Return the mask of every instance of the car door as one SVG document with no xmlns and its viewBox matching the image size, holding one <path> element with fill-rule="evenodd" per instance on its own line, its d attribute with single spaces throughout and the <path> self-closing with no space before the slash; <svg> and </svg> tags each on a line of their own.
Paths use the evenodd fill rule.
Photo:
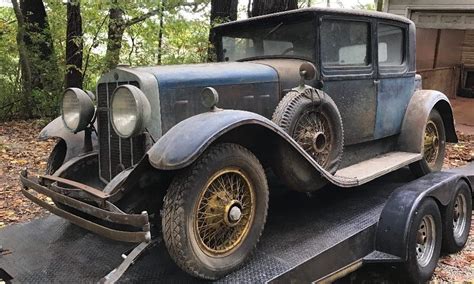
<svg viewBox="0 0 474 284">
<path fill-rule="evenodd" d="M 350 145 L 373 139 L 375 122 L 376 106 L 376 94 L 374 82 L 376 73 L 374 63 L 372 36 L 375 21 L 360 17 L 354 18 L 330 16 L 321 17 L 319 33 L 320 53 L 319 63 L 321 67 L 321 73 L 324 84 L 323 90 L 334 100 L 341 114 L 344 130 L 345 145 Z"/>
<path fill-rule="evenodd" d="M 378 70 L 377 81 L 377 110 L 375 130 L 374 136 L 376 139 L 395 135 L 400 133 L 402 123 L 406 108 L 413 93 L 414 89 L 415 71 L 409 71 L 408 64 L 410 55 L 407 53 L 408 47 L 408 25 L 401 23 L 385 21 L 379 21 L 377 24 L 377 40 L 378 44 L 377 53 Z"/>
</svg>

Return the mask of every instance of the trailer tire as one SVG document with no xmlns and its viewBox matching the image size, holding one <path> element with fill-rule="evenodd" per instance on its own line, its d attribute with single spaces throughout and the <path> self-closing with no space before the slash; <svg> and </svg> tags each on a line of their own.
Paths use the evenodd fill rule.
<svg viewBox="0 0 474 284">
<path fill-rule="evenodd" d="M 162 214 L 162 227 L 165 244 L 171 257 L 179 267 L 195 277 L 213 280 L 218 279 L 239 268 L 253 251 L 261 235 L 266 219 L 268 204 L 268 186 L 263 167 L 255 156 L 248 149 L 236 144 L 225 143 L 212 146 L 202 154 L 200 158 L 190 166 L 174 177 L 165 197 Z"/>
<path fill-rule="evenodd" d="M 471 190 L 467 183 L 463 180 L 460 180 L 456 186 L 456 191 L 452 199 L 442 212 L 443 222 L 443 239 L 442 248 L 445 253 L 456 253 L 463 249 L 467 241 L 469 235 L 472 215 L 472 203 Z"/>
<path fill-rule="evenodd" d="M 343 150 L 344 136 L 342 119 L 339 111 L 336 105 L 330 96 L 321 92 L 320 101 L 316 102 L 311 99 L 304 93 L 296 91 L 291 91 L 285 95 L 276 108 L 272 117 L 272 121 L 283 129 L 287 133 L 320 165 L 326 170 L 332 174 L 336 172 L 341 161 Z M 316 127 L 315 123 L 319 124 Z"/>
<path fill-rule="evenodd" d="M 432 172 L 441 170 L 445 154 L 446 140 L 446 133 L 443 120 L 440 114 L 436 109 L 432 109 L 427 120 L 425 127 L 424 145 L 422 150 L 423 158 L 420 160 L 409 165 L 412 172 L 415 176 L 420 177 Z M 426 148 L 427 146 L 431 147 L 435 154 L 434 158 L 432 152 L 428 152 Z"/>
<path fill-rule="evenodd" d="M 424 283 L 430 279 L 436 267 L 440 254 L 441 247 L 442 221 L 440 212 L 437 203 L 431 198 L 426 198 L 421 201 L 416 210 L 410 226 L 408 238 L 408 256 L 407 260 L 404 264 L 404 269 L 406 273 L 407 280 L 411 283 Z"/>
</svg>

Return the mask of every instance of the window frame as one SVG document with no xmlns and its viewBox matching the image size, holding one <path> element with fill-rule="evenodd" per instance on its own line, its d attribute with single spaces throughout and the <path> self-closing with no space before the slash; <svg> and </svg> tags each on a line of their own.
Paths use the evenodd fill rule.
<svg viewBox="0 0 474 284">
<path fill-rule="evenodd" d="M 271 27 L 281 22 L 285 22 L 286 24 L 299 23 L 306 21 L 310 22 L 313 27 L 313 36 L 315 36 L 314 46 L 311 52 L 311 57 L 310 57 L 279 55 L 270 55 L 260 56 L 253 58 L 236 60 L 236 62 L 242 62 L 263 59 L 275 58 L 288 59 L 294 59 L 305 60 L 314 63 L 316 63 L 319 57 L 316 47 L 318 43 L 316 35 L 318 34 L 317 18 L 313 12 L 309 12 L 298 16 L 292 15 L 283 15 L 279 17 L 270 18 L 268 19 L 242 23 L 230 24 L 227 26 L 213 28 L 214 35 L 211 42 L 216 50 L 217 62 L 227 62 L 224 57 L 223 48 L 222 50 L 223 45 L 222 38 L 227 31 L 232 31 L 238 29 L 251 29 L 253 25 L 264 26 Z"/>
<path fill-rule="evenodd" d="M 403 23 L 394 21 L 387 20 L 383 20 L 379 19 L 376 24 L 376 58 L 378 73 L 379 77 L 393 77 L 403 75 L 408 72 L 409 53 L 409 28 L 408 24 Z M 378 59 L 379 56 L 378 51 L 379 38 L 378 35 L 379 25 L 386 25 L 396 27 L 402 29 L 403 41 L 402 47 L 403 49 L 403 60 L 401 64 L 393 65 L 380 65 Z"/>
<path fill-rule="evenodd" d="M 374 64 L 375 56 L 373 40 L 374 36 L 374 22 L 371 18 L 342 16 L 336 15 L 323 15 L 319 18 L 318 33 L 318 61 L 322 72 L 323 78 L 339 77 L 344 76 L 344 78 L 353 77 L 371 78 L 374 76 L 374 72 L 376 65 Z M 342 65 L 338 66 L 325 66 L 322 61 L 322 52 L 323 54 L 321 37 L 322 31 L 322 23 L 326 21 L 360 22 L 368 24 L 368 34 L 367 45 L 369 56 L 368 55 L 369 60 L 368 65 L 364 66 L 347 65 L 347 66 Z"/>
</svg>

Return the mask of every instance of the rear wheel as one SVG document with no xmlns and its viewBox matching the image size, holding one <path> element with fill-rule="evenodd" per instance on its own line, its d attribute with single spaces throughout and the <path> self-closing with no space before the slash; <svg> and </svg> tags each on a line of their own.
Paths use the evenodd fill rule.
<svg viewBox="0 0 474 284">
<path fill-rule="evenodd" d="M 408 257 L 405 266 L 406 273 L 408 280 L 412 283 L 424 283 L 430 279 L 435 269 L 439 258 L 441 247 L 441 216 L 436 202 L 430 198 L 425 198 L 419 205 L 415 212 L 409 231 L 408 242 Z"/>
<path fill-rule="evenodd" d="M 265 223 L 268 205 L 268 187 L 263 168 L 256 157 L 247 149 L 235 144 L 218 144 L 210 148 L 192 165 L 174 178 L 165 197 L 163 210 L 162 225 L 165 243 L 172 258 L 182 269 L 194 276 L 207 279 L 217 279 L 238 268 L 250 254 L 258 241 Z"/>
<path fill-rule="evenodd" d="M 434 171 L 438 171 L 441 170 L 445 153 L 446 139 L 444 124 L 441 116 L 437 110 L 433 109 L 430 114 L 425 126 L 423 149 L 423 157 L 421 160 L 411 164 L 410 168 L 416 176 L 420 177 Z"/>
<path fill-rule="evenodd" d="M 448 253 L 454 253 L 459 252 L 463 248 L 467 241 L 470 229 L 472 214 L 472 203 L 471 190 L 465 181 L 462 180 L 457 183 L 455 195 L 443 212 L 443 250 Z"/>
</svg>

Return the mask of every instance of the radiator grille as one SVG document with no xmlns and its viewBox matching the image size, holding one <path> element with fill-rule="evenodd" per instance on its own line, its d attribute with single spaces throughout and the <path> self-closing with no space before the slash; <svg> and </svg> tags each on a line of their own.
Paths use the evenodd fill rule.
<svg viewBox="0 0 474 284">
<path fill-rule="evenodd" d="M 98 104 L 97 113 L 98 132 L 99 142 L 99 153 L 100 175 L 104 180 L 109 181 L 124 169 L 128 168 L 137 163 L 142 158 L 145 153 L 145 135 L 140 135 L 125 139 L 119 137 L 114 131 L 109 119 L 109 110 L 110 100 L 113 92 L 118 85 L 129 84 L 139 87 L 138 81 L 125 81 L 124 82 L 102 83 L 97 86 L 97 100 Z"/>
</svg>

